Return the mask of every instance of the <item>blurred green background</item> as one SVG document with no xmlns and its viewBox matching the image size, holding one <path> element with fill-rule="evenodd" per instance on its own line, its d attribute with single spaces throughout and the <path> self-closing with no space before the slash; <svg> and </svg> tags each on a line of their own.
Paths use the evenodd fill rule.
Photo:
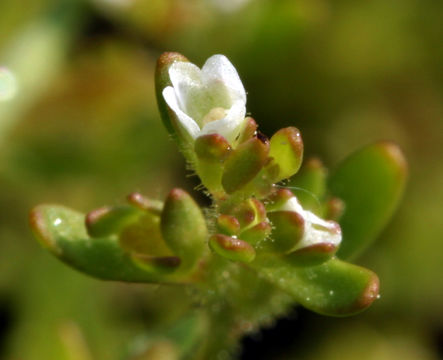
<svg viewBox="0 0 443 360">
<path fill-rule="evenodd" d="M 381 299 L 363 314 L 344 319 L 326 318 L 296 308 L 289 318 L 244 341 L 243 359 L 438 359 L 443 357 L 443 172 L 442 160 L 443 130 L 442 26 L 443 2 L 427 0 L 353 0 L 47 0 L 1 0 L 0 5 L 0 358 L 11 360 L 64 360 L 123 359 L 128 351 L 143 342 L 143 334 L 172 325 L 188 306 L 185 299 L 180 307 L 174 300 L 183 290 L 164 286 L 145 286 L 103 282 L 86 277 L 65 266 L 41 249 L 28 230 L 27 213 L 36 203 L 59 203 L 84 211 L 121 201 L 132 190 L 162 199 L 173 185 L 183 187 L 195 195 L 196 178 L 187 177 L 184 162 L 162 126 L 156 107 L 153 78 L 156 58 L 164 51 L 179 51 L 200 66 L 212 53 L 226 54 L 236 67 L 248 92 L 248 109 L 267 136 L 284 126 L 297 126 L 303 134 L 306 156 L 319 156 L 331 168 L 352 151 L 376 140 L 394 140 L 402 147 L 410 164 L 410 178 L 400 209 L 376 243 L 358 262 L 380 274 Z"/>
</svg>

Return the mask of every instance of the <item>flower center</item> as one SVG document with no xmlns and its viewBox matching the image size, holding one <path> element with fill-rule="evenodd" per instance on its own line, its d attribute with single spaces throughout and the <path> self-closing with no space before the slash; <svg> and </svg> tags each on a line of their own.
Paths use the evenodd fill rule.
<svg viewBox="0 0 443 360">
<path fill-rule="evenodd" d="M 202 128 L 207 124 L 214 121 L 221 119 L 222 119 L 227 116 L 228 111 L 227 109 L 220 107 L 217 107 L 213 108 L 205 115 L 201 121 L 201 128 Z"/>
</svg>

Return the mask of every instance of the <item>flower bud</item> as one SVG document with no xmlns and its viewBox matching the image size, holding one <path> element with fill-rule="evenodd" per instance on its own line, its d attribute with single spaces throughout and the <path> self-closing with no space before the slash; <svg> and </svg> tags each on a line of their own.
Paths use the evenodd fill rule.
<svg viewBox="0 0 443 360">
<path fill-rule="evenodd" d="M 220 232 L 226 235 L 237 235 L 240 229 L 240 224 L 236 217 L 230 215 L 222 214 L 217 219 L 217 227 Z"/>
<path fill-rule="evenodd" d="M 273 225 L 273 230 L 271 236 L 272 241 L 270 240 L 263 243 L 263 245 L 267 251 L 278 253 L 285 253 L 291 251 L 302 239 L 305 229 L 305 222 L 302 216 L 296 212 L 292 211 L 277 211 L 268 213 L 268 217 Z"/>
<path fill-rule="evenodd" d="M 270 223 L 266 221 L 262 221 L 254 226 L 245 230 L 245 231 L 241 232 L 239 236 L 245 241 L 253 245 L 255 245 L 266 239 L 270 234 L 272 230 Z"/>
<path fill-rule="evenodd" d="M 253 247 L 245 241 L 232 237 L 220 234 L 217 234 L 210 237 L 209 243 L 212 249 L 218 254 L 231 260 L 245 262 L 251 262 L 255 257 L 255 251 Z"/>
</svg>

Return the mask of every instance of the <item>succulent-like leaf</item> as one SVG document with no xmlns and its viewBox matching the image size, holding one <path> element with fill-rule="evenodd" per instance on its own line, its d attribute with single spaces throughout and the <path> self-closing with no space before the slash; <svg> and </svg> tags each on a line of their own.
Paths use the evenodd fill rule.
<svg viewBox="0 0 443 360">
<path fill-rule="evenodd" d="M 188 270 L 193 267 L 203 254 L 207 238 L 207 231 L 205 219 L 199 207 L 189 194 L 183 190 L 175 188 L 171 191 L 166 199 L 163 212 L 161 218 L 161 229 L 164 240 L 170 249 L 181 258 L 182 263 L 181 268 Z"/>
<path fill-rule="evenodd" d="M 30 212 L 30 225 L 35 236 L 43 246 L 49 250 L 61 260 L 76 269 L 87 274 L 101 279 L 134 282 L 163 282 L 174 281 L 173 278 L 159 277 L 154 266 L 149 271 L 139 266 L 133 261 L 130 253 L 123 250 L 119 245 L 119 241 L 117 236 L 90 238 L 87 233 L 83 214 L 65 207 L 56 205 L 39 205 Z"/>
<path fill-rule="evenodd" d="M 345 210 L 340 220 L 343 236 L 343 241 L 337 255 L 341 258 L 347 259 L 357 255 L 361 252 L 374 240 L 390 218 L 394 211 L 402 194 L 407 175 L 407 164 L 401 151 L 396 144 L 386 142 L 381 142 L 366 147 L 348 157 L 337 169 L 330 179 L 329 186 L 332 194 L 343 200 L 345 204 Z"/>
<path fill-rule="evenodd" d="M 267 279 L 283 290 L 292 295 L 296 301 L 305 307 L 320 314 L 335 316 L 348 316 L 364 310 L 378 297 L 379 280 L 375 273 L 367 269 L 344 262 L 338 259 L 334 258 L 321 265 L 312 267 L 295 267 L 289 263 L 285 263 L 280 259 L 270 258 L 267 263 L 263 261 L 257 264 L 270 266 L 266 268 L 259 268 L 258 271 Z"/>
</svg>

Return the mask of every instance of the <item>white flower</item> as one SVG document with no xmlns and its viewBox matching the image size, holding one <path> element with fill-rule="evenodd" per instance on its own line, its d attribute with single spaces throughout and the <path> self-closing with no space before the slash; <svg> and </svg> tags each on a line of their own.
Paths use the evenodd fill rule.
<svg viewBox="0 0 443 360">
<path fill-rule="evenodd" d="M 282 211 L 291 211 L 296 212 L 304 218 L 304 233 L 301 240 L 293 250 L 296 250 L 317 244 L 326 243 L 337 246 L 341 243 L 342 237 L 340 226 L 336 222 L 323 220 L 311 212 L 303 209 L 295 196 L 287 200 L 279 210 Z"/>
<path fill-rule="evenodd" d="M 172 64 L 169 69 L 169 75 L 172 85 L 165 88 L 162 94 L 167 104 L 175 113 L 182 126 L 193 139 L 203 135 L 216 133 L 222 135 L 232 144 L 242 129 L 245 120 L 246 108 L 246 92 L 236 70 L 226 57 L 222 55 L 214 55 L 207 60 L 202 69 L 191 63 L 178 61 Z"/>
</svg>

